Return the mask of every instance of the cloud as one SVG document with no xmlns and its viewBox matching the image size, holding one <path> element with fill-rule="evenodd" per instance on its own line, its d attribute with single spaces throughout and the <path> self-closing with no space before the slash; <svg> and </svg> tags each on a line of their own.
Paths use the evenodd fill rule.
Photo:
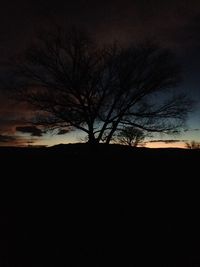
<svg viewBox="0 0 200 267">
<path fill-rule="evenodd" d="M 195 128 L 193 129 L 185 129 L 184 132 L 191 132 L 200 131 L 200 129 L 199 128 Z"/>
<path fill-rule="evenodd" d="M 21 137 L 21 136 L 5 134 L 0 134 L 0 146 L 26 146 L 32 144 L 34 145 L 34 142 L 37 140 L 30 140 L 26 138 Z"/>
<path fill-rule="evenodd" d="M 175 143 L 182 142 L 186 142 L 187 140 L 173 139 L 169 140 L 171 139 L 167 140 L 166 138 L 166 140 L 160 139 L 156 140 L 151 140 L 147 142 L 150 143 L 155 143 L 160 142 L 168 144 L 169 143 Z"/>
<path fill-rule="evenodd" d="M 58 135 L 63 135 L 69 132 L 69 130 L 65 129 L 60 129 L 57 134 Z"/>
<path fill-rule="evenodd" d="M 38 137 L 42 136 L 43 133 L 41 129 L 40 129 L 35 126 L 17 126 L 16 129 L 16 131 L 23 133 L 28 133 L 32 135 L 30 136 L 34 136 Z"/>
<path fill-rule="evenodd" d="M 1 135 L 0 133 L 0 143 L 6 143 L 15 142 L 17 139 L 17 137 L 8 135 Z"/>
</svg>

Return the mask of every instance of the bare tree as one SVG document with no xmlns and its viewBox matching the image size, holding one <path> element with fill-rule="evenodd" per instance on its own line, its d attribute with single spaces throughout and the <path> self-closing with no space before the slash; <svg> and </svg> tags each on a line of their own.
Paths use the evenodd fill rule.
<svg viewBox="0 0 200 267">
<path fill-rule="evenodd" d="M 190 142 L 186 142 L 185 144 L 186 148 L 191 149 L 200 149 L 200 142 L 192 141 Z"/>
<path fill-rule="evenodd" d="M 55 32 L 42 34 L 31 48 L 28 48 L 22 59 L 18 60 L 15 73 L 15 78 L 11 86 L 15 89 L 15 97 L 21 101 L 28 102 L 41 112 L 33 122 L 45 126 L 71 128 L 79 129 L 87 134 L 89 143 L 110 142 L 114 134 L 121 130 L 126 126 L 134 127 L 149 132 L 164 132 L 168 133 L 178 131 L 182 125 L 190 108 L 190 103 L 185 96 L 176 95 L 173 91 L 171 98 L 169 95 L 170 89 L 175 87 L 179 83 L 180 77 L 179 69 L 170 51 L 148 43 L 124 48 L 115 45 L 99 48 L 86 33 L 79 30 L 65 31 L 59 28 Z"/>
<path fill-rule="evenodd" d="M 128 145 L 133 147 L 137 147 L 138 145 L 142 145 L 145 138 L 145 136 L 144 132 L 140 129 L 138 129 L 132 126 L 127 126 L 129 127 L 124 127 L 117 135 L 117 141 L 121 144 Z"/>
</svg>

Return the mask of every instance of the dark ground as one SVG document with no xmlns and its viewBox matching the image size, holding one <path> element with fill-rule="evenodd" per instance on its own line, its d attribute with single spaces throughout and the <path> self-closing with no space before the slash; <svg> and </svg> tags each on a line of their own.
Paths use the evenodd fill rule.
<svg viewBox="0 0 200 267">
<path fill-rule="evenodd" d="M 0 148 L 1 178 L 0 241 L 0 267 L 18 266 L 22 267 L 65 266 L 125 266 L 164 266 L 169 267 L 200 266 L 200 187 L 198 182 L 199 178 L 200 150 L 168 149 L 133 149 L 123 146 L 112 145 L 108 146 L 101 145 L 94 148 L 83 144 L 77 144 L 47 148 Z"/>
</svg>

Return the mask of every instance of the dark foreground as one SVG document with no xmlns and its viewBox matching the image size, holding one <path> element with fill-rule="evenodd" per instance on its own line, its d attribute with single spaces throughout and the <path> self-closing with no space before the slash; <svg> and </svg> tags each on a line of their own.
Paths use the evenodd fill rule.
<svg viewBox="0 0 200 267">
<path fill-rule="evenodd" d="M 50 148 L 27 149 L 0 148 L 1 180 L 0 235 L 0 267 L 19 266 L 23 267 L 64 266 L 125 266 L 196 266 L 200 266 L 200 187 L 198 183 L 199 177 L 200 151 L 193 151 L 177 149 L 132 149 L 122 146 L 99 146 L 94 148 L 86 145 L 77 144 Z"/>
</svg>

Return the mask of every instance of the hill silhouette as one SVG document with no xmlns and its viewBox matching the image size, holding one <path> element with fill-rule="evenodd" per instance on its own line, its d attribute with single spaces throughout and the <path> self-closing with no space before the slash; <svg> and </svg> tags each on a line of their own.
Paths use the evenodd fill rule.
<svg viewBox="0 0 200 267">
<path fill-rule="evenodd" d="M 70 144 L 44 148 L 18 148 L 4 147 L 0 148 L 2 202 L 0 213 L 0 266 L 94 266 L 144 266 L 148 265 L 161 266 L 200 266 L 200 243 L 199 194 L 197 184 L 200 150 L 131 148 L 118 145 L 104 145 L 90 146 L 86 144 Z"/>
</svg>

